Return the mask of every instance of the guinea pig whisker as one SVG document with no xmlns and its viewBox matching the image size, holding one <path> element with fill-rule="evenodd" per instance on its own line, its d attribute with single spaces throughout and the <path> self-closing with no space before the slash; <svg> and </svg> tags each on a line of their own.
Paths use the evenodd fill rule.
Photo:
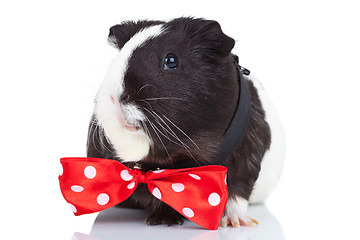
<svg viewBox="0 0 360 240">
<path fill-rule="evenodd" d="M 150 139 L 152 143 L 154 143 L 153 139 L 147 126 L 145 122 L 142 121 L 141 124 L 145 132 Z M 149 123 L 149 120 L 146 116 L 145 118 L 147 122 L 148 121 Z M 152 155 L 154 159 L 154 153 L 152 150 Z M 152 144 L 149 146 L 152 147 Z"/>
<path fill-rule="evenodd" d="M 91 128 L 92 130 L 96 121 L 97 120 L 93 119 L 89 128 L 87 143 L 87 149 L 89 149 L 90 143 L 90 141 L 91 137 L 93 141 L 92 142 L 95 148 L 96 148 L 95 144 L 94 143 L 94 131 L 91 131 Z"/>
<path fill-rule="evenodd" d="M 176 128 L 190 140 L 198 149 L 200 149 L 196 143 L 182 130 L 167 117 L 164 115 L 162 116 L 167 120 Z"/>
<path fill-rule="evenodd" d="M 144 122 L 140 122 L 141 125 L 145 132 L 151 140 L 153 143 L 153 140 L 151 136 L 147 126 Z M 150 120 L 146 117 L 144 118 L 148 121 Z"/>
<path fill-rule="evenodd" d="M 106 135 L 105 133 L 104 135 L 105 131 L 103 128 L 103 133 L 101 134 L 103 134 L 105 139 L 107 143 L 111 146 L 112 144 L 110 141 L 110 140 Z M 113 150 L 112 152 L 114 152 Z"/>
<path fill-rule="evenodd" d="M 153 87 L 157 89 L 158 88 L 154 86 L 149 84 L 146 84 L 142 86 L 137 92 L 138 95 L 142 89 L 143 90 L 145 87 Z"/>
<path fill-rule="evenodd" d="M 97 141 L 98 140 L 96 132 L 98 130 L 99 126 L 97 123 L 92 134 L 93 146 L 94 144 L 95 149 L 99 152 L 101 152 L 97 147 L 95 143 L 95 137 Z"/>
<path fill-rule="evenodd" d="M 181 140 L 178 136 L 165 121 L 154 111 L 152 111 L 154 115 L 156 115 L 157 118 L 161 120 L 166 127 L 171 131 L 171 133 L 169 132 L 169 134 L 182 144 L 184 148 L 190 149 L 191 148 L 182 141 Z M 168 132 L 168 130 L 163 127 L 167 132 Z"/>
<path fill-rule="evenodd" d="M 154 122 L 153 124 L 155 128 L 156 128 L 159 133 L 171 142 L 179 146 L 183 146 L 182 145 L 176 142 L 169 138 L 169 136 L 159 129 L 155 124 Z M 156 122 L 165 130 L 159 123 L 157 120 Z"/>
<path fill-rule="evenodd" d="M 104 143 L 103 139 L 105 138 L 107 142 L 111 145 L 108 139 L 104 133 L 104 129 L 98 124 L 96 119 L 94 119 L 91 124 L 90 129 L 93 129 L 92 134 L 92 136 L 91 137 L 89 133 L 88 138 L 92 137 L 92 140 L 94 148 L 99 152 L 101 152 L 96 145 L 95 142 L 98 142 L 102 148 L 103 147 L 106 150 L 111 153 L 114 153 L 114 151 L 108 148 Z M 88 149 L 89 147 L 90 141 L 88 140 L 87 145 L 88 143 Z M 95 127 L 93 126 L 96 125 Z"/>
<path fill-rule="evenodd" d="M 164 121 L 157 115 L 155 111 L 150 111 L 147 109 L 145 109 L 146 111 L 152 115 L 157 123 L 167 132 L 173 137 L 175 137 L 174 135 L 169 132 L 169 131 L 165 129 L 161 123 L 160 123 L 158 119 L 161 119 L 159 120 Z"/>
<path fill-rule="evenodd" d="M 190 151 L 190 147 L 188 146 L 182 141 L 180 139 L 176 134 L 171 128 L 171 127 L 167 125 L 165 121 L 154 111 L 150 112 L 148 109 L 144 109 L 147 111 L 151 114 L 159 125 L 167 132 L 173 137 L 181 143 L 182 144 L 180 145 L 178 144 L 176 144 L 180 146 L 182 145 L 187 152 L 188 152 L 192 159 L 200 166 L 199 162 L 197 160 Z M 174 135 L 173 135 L 166 129 L 163 126 L 157 119 L 157 118 L 161 120 L 168 128 Z M 167 138 L 172 142 L 174 142 L 170 140 L 172 139 Z M 159 132 L 161 132 L 160 129 Z"/>
<path fill-rule="evenodd" d="M 179 138 L 169 127 L 161 118 L 155 111 L 149 111 L 149 110 L 145 108 L 145 110 L 151 114 L 154 118 L 155 120 L 162 129 L 172 137 L 176 140 L 180 142 L 181 145 L 180 145 L 169 138 L 168 134 L 167 137 L 171 142 L 175 143 L 180 146 L 182 145 L 183 146 L 186 148 L 189 148 L 186 144 L 182 142 Z M 160 123 L 158 119 L 159 119 L 166 124 L 165 125 L 170 129 L 168 130 Z M 168 131 L 170 130 L 171 132 Z"/>
<path fill-rule="evenodd" d="M 185 99 L 170 97 L 160 97 L 156 98 L 149 98 L 143 99 L 148 101 L 161 100 L 175 100 L 186 101 Z"/>
<path fill-rule="evenodd" d="M 144 102 L 149 105 L 152 110 L 152 107 L 150 103 L 145 100 L 138 100 Z"/>
<path fill-rule="evenodd" d="M 171 159 L 170 155 L 166 147 L 161 138 L 154 127 L 153 123 L 150 121 L 148 121 L 150 125 L 153 129 L 155 133 L 160 141 L 166 152 L 169 157 L 169 159 Z"/>
<path fill-rule="evenodd" d="M 110 146 L 111 146 L 111 145 L 108 138 L 107 137 L 104 133 L 105 133 L 104 129 L 101 127 L 99 127 L 98 136 L 99 134 L 100 142 L 101 146 L 107 150 L 108 152 L 113 153 L 114 153 L 114 151 L 108 148 L 104 142 L 103 141 L 104 138 Z"/>
</svg>

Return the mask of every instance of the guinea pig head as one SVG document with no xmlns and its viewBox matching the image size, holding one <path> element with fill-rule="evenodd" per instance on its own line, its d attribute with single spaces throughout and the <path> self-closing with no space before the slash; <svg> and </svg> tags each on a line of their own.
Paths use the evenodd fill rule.
<svg viewBox="0 0 360 240">
<path fill-rule="evenodd" d="M 128 22 L 110 27 L 109 42 L 118 49 L 118 54 L 111 64 L 104 80 L 98 91 L 95 103 L 95 117 L 98 124 L 103 130 L 106 137 L 112 145 L 117 157 L 123 161 L 140 161 L 155 163 L 160 166 L 172 164 L 178 161 L 191 159 L 197 162 L 206 161 L 214 154 L 233 117 L 239 96 L 238 78 L 231 51 L 234 46 L 234 40 L 223 33 L 219 25 L 216 21 L 188 18 L 179 18 L 168 22 L 150 21 Z"/>
</svg>

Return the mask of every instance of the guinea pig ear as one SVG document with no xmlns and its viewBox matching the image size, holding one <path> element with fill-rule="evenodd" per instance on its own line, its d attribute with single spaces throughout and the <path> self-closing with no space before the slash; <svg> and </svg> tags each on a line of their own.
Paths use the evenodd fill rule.
<svg viewBox="0 0 360 240">
<path fill-rule="evenodd" d="M 193 37 L 197 38 L 196 43 L 197 46 L 194 48 L 200 48 L 202 52 L 208 54 L 209 57 L 227 57 L 231 52 L 235 44 L 235 40 L 223 33 L 220 25 L 217 21 L 209 20 L 198 20 L 201 21 L 196 23 L 200 25 L 199 30 Z"/>
<path fill-rule="evenodd" d="M 158 21 L 140 21 L 136 22 L 132 21 L 127 21 L 120 24 L 112 26 L 109 30 L 109 33 L 108 40 L 110 44 L 119 49 L 121 49 L 128 40 L 132 37 L 138 32 L 147 27 L 154 25 L 162 24 L 164 22 Z"/>
</svg>

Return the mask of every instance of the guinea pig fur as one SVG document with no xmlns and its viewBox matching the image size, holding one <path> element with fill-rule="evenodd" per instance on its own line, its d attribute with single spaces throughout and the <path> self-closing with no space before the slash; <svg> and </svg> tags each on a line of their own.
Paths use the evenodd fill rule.
<svg viewBox="0 0 360 240">
<path fill-rule="evenodd" d="M 196 163 L 208 162 L 215 153 L 234 115 L 239 97 L 239 78 L 237 69 L 233 62 L 234 56 L 231 52 L 235 43 L 233 39 L 223 33 L 219 24 L 215 21 L 190 18 L 178 18 L 168 22 L 154 21 L 123 22 L 110 28 L 109 41 L 119 51 L 112 63 L 96 95 L 94 113 L 90 122 L 87 146 L 87 156 L 117 160 L 131 168 L 139 164 L 153 167 L 142 169 L 146 171 L 169 168 L 176 168 L 189 159 Z M 271 144 L 271 134 L 269 125 L 265 118 L 265 113 L 253 81 L 246 79 L 251 95 L 251 114 L 249 124 L 242 142 L 222 163 L 228 170 L 227 182 L 229 193 L 229 198 L 221 224 L 223 226 L 231 225 L 236 227 L 241 225 L 252 226 L 257 222 L 246 214 L 248 203 L 259 175 L 263 158 Z M 132 196 L 119 206 L 149 209 L 150 214 L 146 221 L 149 225 L 162 224 L 183 224 L 182 216 L 171 208 L 154 197 L 141 183 Z"/>
</svg>

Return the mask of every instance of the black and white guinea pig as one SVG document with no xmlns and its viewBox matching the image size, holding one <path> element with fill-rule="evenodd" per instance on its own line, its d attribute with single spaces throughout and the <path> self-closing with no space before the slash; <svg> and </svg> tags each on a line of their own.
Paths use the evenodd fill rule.
<svg viewBox="0 0 360 240">
<path fill-rule="evenodd" d="M 109 41 L 118 50 L 118 54 L 111 64 L 104 80 L 97 93 L 94 112 L 90 123 L 87 147 L 87 157 L 115 159 L 130 167 L 141 164 L 146 171 L 169 168 L 177 168 L 190 160 L 194 163 L 205 163 L 210 164 L 236 111 L 239 97 L 239 78 L 232 51 L 236 41 L 223 33 L 219 24 L 215 21 L 190 18 L 179 18 L 168 22 L 154 21 L 123 22 L 110 28 Z M 251 77 L 245 77 L 251 96 L 251 111 L 249 123 L 242 141 L 235 149 L 221 164 L 228 168 L 227 180 L 229 196 L 224 215 L 221 222 L 222 226 L 251 226 L 257 222 L 246 214 L 248 203 L 256 203 L 264 201 L 273 189 L 279 177 L 282 168 L 283 150 L 280 126 L 272 107 L 261 85 Z M 171 208 L 154 197 L 141 183 L 132 196 L 120 205 L 126 207 L 142 208 L 152 211 L 146 221 L 149 225 L 162 224 L 183 224 L 182 216 Z"/>
</svg>

